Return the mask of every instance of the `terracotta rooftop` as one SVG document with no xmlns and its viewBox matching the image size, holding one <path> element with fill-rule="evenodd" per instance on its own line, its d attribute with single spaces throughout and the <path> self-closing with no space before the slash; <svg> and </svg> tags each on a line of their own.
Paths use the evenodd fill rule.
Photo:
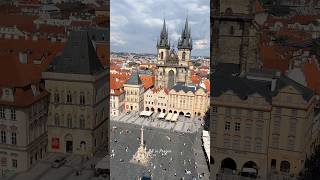
<svg viewBox="0 0 320 180">
<path fill-rule="evenodd" d="M 307 86 L 312 90 L 318 94 L 320 94 L 320 80 L 319 75 L 320 77 L 320 71 L 319 64 L 318 64 L 316 59 L 311 59 L 307 61 L 306 61 L 303 66 L 303 70 L 305 77 L 305 78 L 307 82 Z"/>
<path fill-rule="evenodd" d="M 140 80 L 142 81 L 144 88 L 144 89 L 148 89 L 154 86 L 155 80 L 155 76 L 151 75 L 140 75 Z"/>
</svg>

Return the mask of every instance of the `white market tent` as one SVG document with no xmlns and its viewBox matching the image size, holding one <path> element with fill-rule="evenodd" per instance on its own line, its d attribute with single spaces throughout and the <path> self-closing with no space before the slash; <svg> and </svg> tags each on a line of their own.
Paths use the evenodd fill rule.
<svg viewBox="0 0 320 180">
<path fill-rule="evenodd" d="M 209 161 L 210 164 L 210 135 L 208 131 L 203 130 L 203 134 L 202 132 L 203 136 L 202 134 L 203 143 L 206 155 Z"/>
<path fill-rule="evenodd" d="M 146 116 L 149 117 L 154 113 L 151 111 L 146 111 Z"/>
<path fill-rule="evenodd" d="M 174 114 L 170 113 L 166 116 L 165 120 L 166 120 L 170 121 L 173 115 Z"/>
<path fill-rule="evenodd" d="M 151 111 L 142 111 L 140 114 L 140 116 L 144 116 L 149 117 L 154 113 Z"/>
<path fill-rule="evenodd" d="M 166 114 L 161 112 L 158 117 L 160 119 L 164 119 Z"/>
<path fill-rule="evenodd" d="M 203 131 L 202 136 L 205 137 L 209 137 L 209 132 L 204 130 Z"/>
<path fill-rule="evenodd" d="M 171 121 L 177 121 L 179 116 L 179 114 L 174 114 L 171 119 Z"/>
</svg>

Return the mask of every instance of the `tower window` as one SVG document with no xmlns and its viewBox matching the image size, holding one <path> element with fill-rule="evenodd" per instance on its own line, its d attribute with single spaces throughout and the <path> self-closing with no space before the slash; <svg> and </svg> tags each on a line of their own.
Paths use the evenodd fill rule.
<svg viewBox="0 0 320 180">
<path fill-rule="evenodd" d="M 163 52 L 160 53 L 160 57 L 163 61 Z"/>
<path fill-rule="evenodd" d="M 232 15 L 233 13 L 232 9 L 231 8 L 227 8 L 225 12 L 226 15 Z"/>
<path fill-rule="evenodd" d="M 230 35 L 233 35 L 234 33 L 234 27 L 232 25 L 230 28 Z"/>
<path fill-rule="evenodd" d="M 182 59 L 184 62 L 186 54 L 184 51 L 182 54 Z"/>
</svg>

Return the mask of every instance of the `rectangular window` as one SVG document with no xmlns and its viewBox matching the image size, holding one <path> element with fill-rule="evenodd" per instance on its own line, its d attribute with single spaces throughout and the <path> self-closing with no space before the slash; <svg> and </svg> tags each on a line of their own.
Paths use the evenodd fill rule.
<svg viewBox="0 0 320 180">
<path fill-rule="evenodd" d="M 230 148 L 230 139 L 227 137 L 225 137 L 224 140 L 224 148 Z"/>
<path fill-rule="evenodd" d="M 240 131 L 240 123 L 235 123 L 235 131 Z"/>
<path fill-rule="evenodd" d="M 17 160 L 16 159 L 12 159 L 12 166 L 13 168 L 17 168 L 18 166 Z"/>
<path fill-rule="evenodd" d="M 262 141 L 260 139 L 256 139 L 256 152 L 261 152 L 262 150 Z"/>
<path fill-rule="evenodd" d="M 16 145 L 17 144 L 16 133 L 17 132 L 12 132 L 11 139 L 13 145 Z"/>
<path fill-rule="evenodd" d="M 231 116 L 231 109 L 230 108 L 226 108 L 225 111 L 225 115 L 227 116 Z"/>
<path fill-rule="evenodd" d="M 231 123 L 229 122 L 225 122 L 225 130 L 229 131 L 231 127 Z"/>
<path fill-rule="evenodd" d="M 5 109 L 2 107 L 0 107 L 0 119 L 5 119 Z"/>
<path fill-rule="evenodd" d="M 294 150 L 295 148 L 295 137 L 293 136 L 289 136 L 288 139 L 288 149 L 290 150 Z"/>
<path fill-rule="evenodd" d="M 11 111 L 11 120 L 16 120 L 16 110 L 12 108 Z"/>
<path fill-rule="evenodd" d="M 250 151 L 251 149 L 251 138 L 249 137 L 245 137 L 244 140 L 244 148 L 246 151 Z"/>
<path fill-rule="evenodd" d="M 2 144 L 6 144 L 6 132 L 3 130 L 1 130 L 1 142 Z"/>
</svg>

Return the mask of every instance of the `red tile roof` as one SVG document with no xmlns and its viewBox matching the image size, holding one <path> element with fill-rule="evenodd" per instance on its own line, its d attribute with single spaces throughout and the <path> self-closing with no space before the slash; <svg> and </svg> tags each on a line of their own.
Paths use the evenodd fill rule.
<svg viewBox="0 0 320 180">
<path fill-rule="evenodd" d="M 192 75 L 191 78 L 192 83 L 196 84 L 197 86 L 201 81 L 201 77 L 200 77 L 196 75 Z"/>
<path fill-rule="evenodd" d="M 154 86 L 155 80 L 155 76 L 151 75 L 140 75 L 140 80 L 142 81 L 144 88 L 144 89 L 148 89 Z"/>
<path fill-rule="evenodd" d="M 315 92 L 319 94 L 320 94 L 320 69 L 316 59 L 311 59 L 307 61 L 306 61 L 304 65 L 303 66 L 303 70 L 307 84 L 307 86 Z"/>
</svg>

